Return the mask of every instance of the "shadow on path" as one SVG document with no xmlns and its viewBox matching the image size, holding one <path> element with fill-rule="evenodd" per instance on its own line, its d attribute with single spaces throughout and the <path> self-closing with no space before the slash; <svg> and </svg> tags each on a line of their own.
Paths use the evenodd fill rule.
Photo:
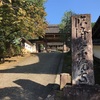
<svg viewBox="0 0 100 100">
<path fill-rule="evenodd" d="M 48 54 L 39 54 L 37 55 L 39 59 L 39 62 L 37 63 L 30 64 L 22 66 L 16 66 L 13 68 L 4 70 L 0 70 L 0 73 L 28 73 L 43 74 L 56 74 L 57 69 L 61 59 L 62 55 L 61 53 L 52 53 L 54 54 L 50 53 Z M 31 59 L 31 62 L 34 61 L 34 57 L 31 56 L 31 58 L 27 58 L 27 60 L 25 61 L 22 62 L 25 63 L 26 63 L 30 61 Z"/>
<path fill-rule="evenodd" d="M 0 89 L 0 100 L 44 100 L 47 96 L 47 95 L 53 91 L 54 84 L 50 84 L 46 86 L 44 86 L 30 80 L 26 80 L 20 79 L 13 82 L 15 83 L 21 86 L 22 87 L 10 87 L 2 89 Z"/>
<path fill-rule="evenodd" d="M 41 85 L 41 83 L 37 83 L 33 81 L 30 79 L 21 79 L 19 78 L 21 77 L 17 78 L 13 82 L 19 86 L 18 88 L 17 86 L 1 88 L 0 91 L 0 100 L 45 100 L 45 99 L 48 95 L 48 94 L 52 93 L 55 88 L 55 87 L 59 87 L 58 85 L 49 83 L 48 84 L 47 86 Z M 16 73 L 20 73 L 28 75 L 31 75 L 28 73 L 36 74 L 40 74 L 38 75 L 45 74 L 56 74 L 57 72 L 58 66 L 60 62 L 62 55 L 61 53 L 54 54 L 50 53 L 48 54 L 40 54 L 36 55 L 39 57 L 39 62 L 37 63 L 30 64 L 22 66 L 16 66 L 13 68 L 4 70 L 0 70 L 0 73 L 4 74 L 8 73 L 6 74 L 14 73 L 12 74 Z M 26 58 L 28 59 L 22 62 L 25 63 L 27 61 L 33 60 L 30 62 L 34 61 L 34 57 L 31 56 L 30 58 Z M 7 81 L 11 81 L 9 80 L 7 79 Z"/>
</svg>

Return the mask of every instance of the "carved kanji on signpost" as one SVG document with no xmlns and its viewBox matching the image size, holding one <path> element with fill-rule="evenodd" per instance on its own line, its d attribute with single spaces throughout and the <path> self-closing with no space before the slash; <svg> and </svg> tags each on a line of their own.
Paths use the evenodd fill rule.
<svg viewBox="0 0 100 100">
<path fill-rule="evenodd" d="M 81 14 L 83 15 L 78 15 L 72 16 L 72 84 L 76 84 L 77 85 L 81 84 L 94 85 L 94 78 L 93 63 L 93 58 L 92 43 L 92 33 L 91 28 L 90 15 L 88 14 Z"/>
</svg>

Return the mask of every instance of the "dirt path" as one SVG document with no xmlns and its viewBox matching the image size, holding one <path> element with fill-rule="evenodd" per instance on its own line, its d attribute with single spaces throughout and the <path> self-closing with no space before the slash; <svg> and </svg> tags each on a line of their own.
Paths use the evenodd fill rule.
<svg viewBox="0 0 100 100">
<path fill-rule="evenodd" d="M 53 89 L 53 87 L 55 83 L 56 74 L 60 60 L 61 60 L 62 54 L 60 53 L 40 53 L 42 54 L 34 55 L 28 55 L 24 57 L 18 57 L 16 61 L 16 58 L 12 58 L 10 63 L 8 62 L 4 63 L 6 64 L 1 64 L 0 67 L 0 100 L 44 100 L 47 96 Z"/>
</svg>

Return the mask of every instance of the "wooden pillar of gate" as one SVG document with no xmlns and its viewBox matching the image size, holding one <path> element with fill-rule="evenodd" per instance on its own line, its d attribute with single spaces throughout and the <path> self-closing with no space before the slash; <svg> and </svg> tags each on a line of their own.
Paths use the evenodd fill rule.
<svg viewBox="0 0 100 100">
<path fill-rule="evenodd" d="M 91 23 L 90 19 L 91 19 L 89 14 L 81 14 L 83 15 L 78 15 L 72 16 L 72 84 L 75 85 L 85 84 L 90 85 L 94 85 L 95 81 L 94 83 L 94 77 L 93 62 L 93 58 L 92 43 L 92 38 Z"/>
</svg>

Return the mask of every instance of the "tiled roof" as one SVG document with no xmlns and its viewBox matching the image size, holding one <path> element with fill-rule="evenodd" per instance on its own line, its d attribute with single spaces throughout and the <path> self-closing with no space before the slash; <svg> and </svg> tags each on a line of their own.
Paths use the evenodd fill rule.
<svg viewBox="0 0 100 100">
<path fill-rule="evenodd" d="M 100 15 L 96 22 L 93 28 L 92 29 L 92 35 L 93 39 L 100 39 Z"/>
<path fill-rule="evenodd" d="M 96 45 L 100 45 L 100 15 L 96 22 L 93 28 L 92 27 L 92 32 L 93 44 Z"/>
<path fill-rule="evenodd" d="M 63 45 L 63 42 L 48 42 L 47 45 Z"/>
<path fill-rule="evenodd" d="M 49 25 L 46 30 L 45 33 L 59 33 L 59 26 L 57 25 Z"/>
<path fill-rule="evenodd" d="M 32 46 L 34 45 L 29 41 L 23 37 L 22 38 L 22 43 L 23 41 Z"/>
</svg>

